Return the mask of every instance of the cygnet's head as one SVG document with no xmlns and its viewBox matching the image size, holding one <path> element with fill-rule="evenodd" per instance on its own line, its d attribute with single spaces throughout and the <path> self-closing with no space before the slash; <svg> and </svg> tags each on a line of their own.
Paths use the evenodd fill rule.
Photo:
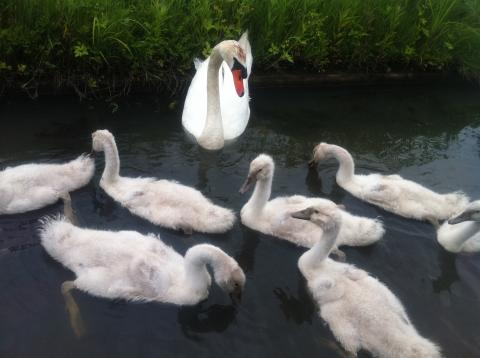
<svg viewBox="0 0 480 358">
<path fill-rule="evenodd" d="M 250 189 L 257 181 L 266 181 L 271 179 L 273 175 L 274 169 L 274 162 L 272 158 L 268 155 L 264 154 L 260 154 L 251 162 L 248 175 L 246 180 L 240 189 L 240 193 L 244 193 Z"/>
<path fill-rule="evenodd" d="M 305 209 L 291 214 L 292 217 L 298 219 L 311 221 L 313 223 L 321 227 L 324 233 L 338 233 L 341 224 L 342 218 L 340 210 L 337 208 L 327 208 L 323 206 L 312 206 Z"/>
<path fill-rule="evenodd" d="M 97 152 L 100 152 L 104 150 L 103 148 L 103 144 L 108 141 L 114 140 L 114 138 L 112 134 L 107 130 L 98 130 L 92 133 L 92 149 Z"/>
<path fill-rule="evenodd" d="M 246 60 L 246 56 L 245 51 L 237 41 L 233 40 L 227 40 L 219 43 L 215 47 L 219 52 L 224 61 L 226 62 L 232 72 L 234 81 L 235 88 L 238 96 L 241 97 L 244 95 L 244 85 L 243 80 L 247 77 Z"/>
<path fill-rule="evenodd" d="M 309 164 L 310 167 L 314 167 L 315 165 L 321 161 L 328 159 L 332 156 L 329 150 L 330 144 L 323 142 L 321 142 L 314 147 L 313 152 L 313 157 Z"/>
<path fill-rule="evenodd" d="M 480 200 L 476 200 L 478 201 L 471 202 L 463 212 L 456 216 L 448 220 L 448 223 L 451 225 L 460 223 L 466 221 L 473 221 L 480 222 Z"/>
<path fill-rule="evenodd" d="M 231 299 L 235 302 L 239 301 L 245 284 L 246 279 L 243 271 L 236 261 L 232 258 L 229 258 L 228 262 L 222 267 L 214 271 L 214 275 L 216 283 L 227 293 L 230 295 Z"/>
</svg>

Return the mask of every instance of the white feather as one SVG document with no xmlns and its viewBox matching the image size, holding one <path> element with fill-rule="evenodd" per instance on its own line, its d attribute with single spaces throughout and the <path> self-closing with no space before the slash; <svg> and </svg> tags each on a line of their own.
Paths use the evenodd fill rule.
<svg viewBox="0 0 480 358">
<path fill-rule="evenodd" d="M 92 134 L 93 140 L 93 150 L 98 151 L 104 151 L 106 166 L 99 185 L 104 189 L 106 193 L 132 213 L 146 219 L 155 224 L 169 228 L 210 233 L 220 233 L 228 231 L 233 225 L 235 221 L 235 215 L 231 210 L 215 205 L 197 190 L 174 181 L 164 180 L 158 180 L 154 178 L 135 178 L 123 177 L 119 175 L 120 162 L 114 136 L 107 130 L 98 130 Z"/>
<path fill-rule="evenodd" d="M 76 190 L 86 185 L 91 179 L 94 173 L 94 160 L 86 155 L 82 155 L 75 159 L 65 164 L 27 164 L 14 167 L 9 167 L 0 172 L 0 214 L 12 214 L 25 212 L 38 209 L 56 202 L 64 193 Z"/>
<path fill-rule="evenodd" d="M 183 305 L 193 305 L 207 297 L 212 279 L 205 266 L 211 265 L 215 275 L 215 281 L 228 291 L 234 288 L 235 283 L 243 288 L 245 278 L 243 272 L 234 259 L 215 246 L 205 244 L 197 245 L 188 250 L 184 257 L 162 242 L 157 235 L 143 235 L 134 231 L 106 231 L 78 228 L 63 217 L 43 218 L 40 236 L 42 245 L 51 256 L 75 273 L 74 287 L 94 295 L 111 299 L 118 298 L 134 300 L 167 302 Z"/>
<path fill-rule="evenodd" d="M 382 224 L 379 220 L 355 216 L 341 209 L 332 201 L 321 198 L 310 198 L 298 195 L 287 197 L 280 197 L 269 200 L 274 171 L 274 161 L 269 155 L 261 154 L 251 162 L 249 176 L 255 176 L 256 183 L 254 192 L 249 200 L 243 207 L 241 211 L 241 220 L 243 224 L 253 229 L 269 235 L 275 236 L 305 247 L 312 247 L 322 236 L 322 229 L 308 221 L 296 220 L 290 217 L 291 213 L 313 205 L 324 210 L 338 210 L 344 221 L 338 241 L 338 245 L 361 246 L 369 245 L 381 239 L 385 231 Z"/>
<path fill-rule="evenodd" d="M 350 154 L 344 148 L 331 144 L 321 143 L 314 148 L 314 155 L 316 162 L 333 156 L 340 164 L 336 177 L 338 185 L 360 199 L 368 202 L 401 216 L 421 220 L 428 220 L 432 219 L 443 220 L 447 219 L 467 205 L 469 199 L 464 193 L 458 192 L 443 194 L 439 194 L 415 182 L 404 179 L 398 175 L 382 175 L 377 173 L 366 175 L 354 174 L 354 162 Z"/>
<path fill-rule="evenodd" d="M 231 70 L 224 61 L 219 70 L 219 87 L 221 114 L 223 125 L 224 140 L 234 139 L 243 133 L 248 123 L 250 114 L 248 79 L 251 73 L 253 59 L 249 42 L 246 32 L 239 41 L 246 54 L 246 59 L 247 77 L 244 81 L 245 94 L 240 98 L 236 93 Z M 205 126 L 207 111 L 207 70 L 210 57 L 200 63 L 198 58 L 194 60 L 196 73 L 190 85 L 185 101 L 182 117 L 182 126 L 198 140 Z"/>
<path fill-rule="evenodd" d="M 316 243 L 314 247 L 302 255 L 298 262 L 299 269 L 307 280 L 309 289 L 320 308 L 319 314 L 328 324 L 334 335 L 344 348 L 355 355 L 362 349 L 369 351 L 375 357 L 404 358 L 437 358 L 441 356 L 438 346 L 420 335 L 412 324 L 403 306 L 396 296 L 380 281 L 372 277 L 365 271 L 357 268 L 353 265 L 337 262 L 328 258 L 328 254 L 334 245 L 342 224 L 342 216 L 335 211 L 328 211 L 324 210 L 321 214 L 312 214 L 310 221 L 323 227 L 323 238 Z M 313 207 L 319 211 L 323 208 Z"/>
</svg>

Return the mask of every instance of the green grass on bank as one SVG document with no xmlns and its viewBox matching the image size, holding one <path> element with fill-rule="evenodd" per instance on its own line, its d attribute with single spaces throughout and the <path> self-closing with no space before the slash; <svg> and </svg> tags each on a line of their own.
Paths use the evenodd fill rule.
<svg viewBox="0 0 480 358">
<path fill-rule="evenodd" d="M 94 91 L 112 93 L 127 90 L 131 85 L 159 87 L 175 90 L 180 80 L 185 79 L 192 69 L 192 58 L 201 55 L 206 56 L 214 45 L 222 39 L 236 38 L 247 28 L 250 32 L 256 72 L 269 72 L 279 70 L 370 72 L 401 71 L 452 71 L 476 79 L 480 78 L 480 0 L 212 0 L 131 0 L 0 0 L 0 89 L 22 89 L 33 91 L 42 83 L 52 87 L 74 87 L 80 92 Z"/>
</svg>

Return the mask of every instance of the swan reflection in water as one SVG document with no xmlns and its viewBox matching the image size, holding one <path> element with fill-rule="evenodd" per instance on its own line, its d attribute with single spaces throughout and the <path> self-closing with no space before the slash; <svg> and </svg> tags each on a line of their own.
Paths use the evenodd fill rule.
<svg viewBox="0 0 480 358">
<path fill-rule="evenodd" d="M 200 340 L 200 338 L 197 334 L 212 332 L 224 332 L 234 320 L 237 313 L 237 308 L 232 305 L 228 305 L 214 304 L 208 307 L 204 307 L 202 303 L 194 306 L 184 306 L 179 309 L 177 320 L 181 327 L 182 331 L 187 338 L 195 340 Z"/>
</svg>

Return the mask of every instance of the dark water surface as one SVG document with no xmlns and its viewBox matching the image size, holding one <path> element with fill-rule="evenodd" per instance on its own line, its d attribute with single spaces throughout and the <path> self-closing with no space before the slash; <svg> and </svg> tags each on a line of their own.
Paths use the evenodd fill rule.
<svg viewBox="0 0 480 358">
<path fill-rule="evenodd" d="M 334 175 L 337 167 L 334 162 L 321 165 L 318 171 L 308 171 L 306 163 L 316 142 L 326 141 L 344 146 L 354 155 L 359 172 L 398 173 L 440 192 L 462 189 L 474 199 L 480 198 L 480 90 L 462 88 L 404 87 L 359 87 L 346 89 L 310 89 L 256 90 L 252 95 L 250 124 L 242 137 L 219 152 L 209 153 L 199 149 L 184 133 L 180 124 L 182 102 L 173 110 L 169 110 L 169 100 L 149 96 L 129 97 L 114 114 L 115 106 L 104 103 L 80 102 L 74 97 L 54 97 L 37 100 L 12 99 L 0 101 L 0 168 L 31 162 L 62 162 L 90 150 L 90 132 L 107 127 L 116 137 L 122 165 L 121 174 L 128 176 L 154 176 L 174 179 L 197 188 L 217 203 L 239 211 L 251 193 L 240 196 L 238 190 L 247 173 L 249 162 L 260 152 L 271 153 L 277 164 L 272 195 L 297 194 L 326 197 L 344 204 L 353 213 L 383 219 L 387 229 L 384 239 L 370 248 L 346 248 L 347 260 L 382 280 L 400 298 L 420 333 L 438 343 L 448 357 L 480 357 L 480 255 L 455 255 L 445 252 L 436 242 L 434 229 L 428 224 L 398 217 L 356 199 L 336 185 Z M 154 226 L 122 209 L 97 186 L 103 167 L 103 157 L 97 159 L 96 175 L 89 185 L 72 194 L 74 207 L 83 226 L 111 230 L 136 230 L 142 233 L 155 232 L 182 254 L 194 244 L 208 242 L 219 246 L 237 260 L 246 273 L 247 283 L 240 307 L 232 307 L 229 299 L 217 286 L 213 287 L 209 299 L 191 308 L 155 303 L 136 304 L 97 298 L 78 291 L 74 293 L 87 329 L 85 337 L 77 339 L 71 330 L 60 289 L 61 283 L 74 275 L 49 257 L 40 245 L 36 231 L 38 217 L 62 211 L 61 203 L 28 214 L 0 217 L 0 357 L 303 357 L 343 357 L 344 353 L 318 315 L 296 265 L 298 258 L 305 250 L 283 241 L 257 233 L 237 223 L 232 231 L 224 235 L 186 235 Z"/>
</svg>

